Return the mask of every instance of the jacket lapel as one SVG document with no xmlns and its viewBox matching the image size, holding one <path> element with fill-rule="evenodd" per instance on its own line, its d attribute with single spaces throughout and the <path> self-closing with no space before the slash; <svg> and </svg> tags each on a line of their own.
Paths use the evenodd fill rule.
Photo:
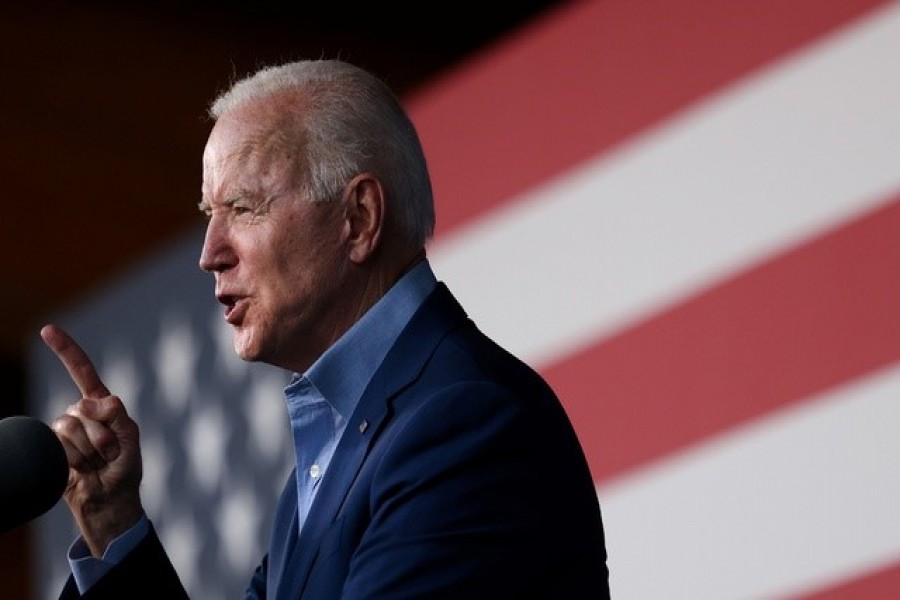
<svg viewBox="0 0 900 600">
<path fill-rule="evenodd" d="M 276 598 L 283 600 L 299 598 L 319 550 L 320 539 L 335 519 L 362 466 L 372 441 L 376 439 L 388 420 L 390 400 L 418 376 L 440 340 L 451 328 L 466 319 L 466 314 L 444 285 L 440 282 L 401 334 L 370 382 L 350 420 L 333 456 L 326 475 L 323 479 L 299 538 L 284 561 Z"/>
</svg>

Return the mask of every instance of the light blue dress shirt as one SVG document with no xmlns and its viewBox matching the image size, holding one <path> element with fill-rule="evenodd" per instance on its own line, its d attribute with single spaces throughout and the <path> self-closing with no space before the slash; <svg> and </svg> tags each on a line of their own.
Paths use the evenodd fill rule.
<svg viewBox="0 0 900 600">
<path fill-rule="evenodd" d="M 291 383 L 284 389 L 295 447 L 299 523 L 301 529 L 341 436 L 365 389 L 404 328 L 437 283 L 428 261 L 422 261 L 404 276 L 302 375 L 294 374 Z"/>
<path fill-rule="evenodd" d="M 298 488 L 298 516 L 301 529 L 342 434 L 365 389 L 400 334 L 437 283 L 429 262 L 424 259 L 408 272 L 303 374 L 294 374 L 284 393 L 290 419 L 296 460 L 296 484 Z M 80 536 L 69 548 L 68 559 L 78 590 L 82 594 L 128 554 L 149 532 L 150 524 L 145 514 L 137 524 L 111 542 L 102 558 L 93 558 Z"/>
</svg>

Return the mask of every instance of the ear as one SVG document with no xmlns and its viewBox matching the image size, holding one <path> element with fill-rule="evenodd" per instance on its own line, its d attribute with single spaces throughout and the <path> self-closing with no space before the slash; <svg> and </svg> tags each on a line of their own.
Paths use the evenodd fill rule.
<svg viewBox="0 0 900 600">
<path fill-rule="evenodd" d="M 345 187 L 344 206 L 345 230 L 347 234 L 348 256 L 353 263 L 360 264 L 366 262 L 374 253 L 379 245 L 383 231 L 386 205 L 384 189 L 380 181 L 371 173 L 363 173 L 353 178 Z"/>
</svg>

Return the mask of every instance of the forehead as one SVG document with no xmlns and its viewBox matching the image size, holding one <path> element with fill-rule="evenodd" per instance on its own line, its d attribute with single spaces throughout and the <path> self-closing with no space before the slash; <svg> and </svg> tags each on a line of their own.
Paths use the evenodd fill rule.
<svg viewBox="0 0 900 600">
<path fill-rule="evenodd" d="M 211 166 L 224 161 L 245 160 L 250 157 L 266 157 L 277 150 L 286 150 L 290 147 L 294 129 L 286 118 L 277 118 L 267 111 L 253 110 L 248 108 L 227 113 L 217 120 L 209 136 L 203 155 L 204 167 Z"/>
<path fill-rule="evenodd" d="M 211 132 L 203 154 L 203 196 L 214 194 L 221 186 L 254 184 L 261 185 L 274 178 L 283 179 L 295 173 L 301 140 L 294 126 L 284 118 L 278 118 L 277 111 L 266 111 L 249 107 L 228 112 L 217 121 Z"/>
<path fill-rule="evenodd" d="M 206 148 L 211 146 L 232 147 L 254 143 L 258 145 L 290 137 L 299 140 L 301 131 L 300 124 L 301 117 L 305 109 L 305 103 L 300 92 L 287 90 L 279 93 L 247 101 L 234 107 L 220 116 L 213 127 Z"/>
</svg>

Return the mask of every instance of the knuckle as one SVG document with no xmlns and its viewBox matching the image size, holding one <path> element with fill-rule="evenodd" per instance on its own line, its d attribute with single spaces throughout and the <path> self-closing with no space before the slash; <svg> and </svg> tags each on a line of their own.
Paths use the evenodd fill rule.
<svg viewBox="0 0 900 600">
<path fill-rule="evenodd" d="M 73 436 L 80 430 L 81 426 L 80 421 L 75 417 L 70 414 L 66 413 L 57 418 L 52 425 L 53 430 L 59 434 L 69 437 Z"/>
</svg>

